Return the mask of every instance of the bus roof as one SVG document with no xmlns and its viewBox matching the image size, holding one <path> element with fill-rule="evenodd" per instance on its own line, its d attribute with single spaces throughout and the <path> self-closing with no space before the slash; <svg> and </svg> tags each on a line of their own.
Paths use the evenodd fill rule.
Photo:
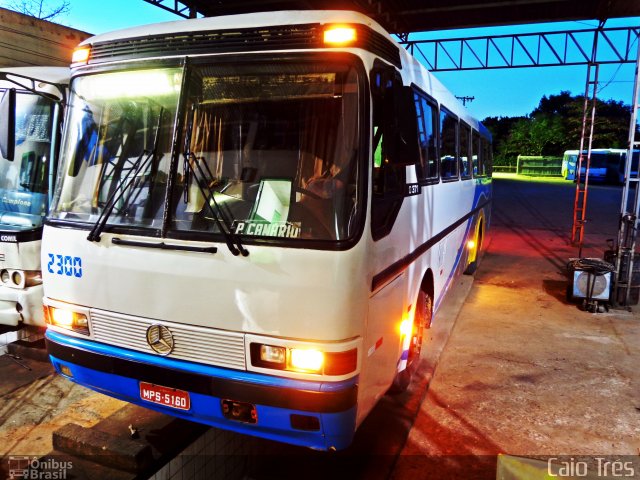
<svg viewBox="0 0 640 480">
<path fill-rule="evenodd" d="M 130 39 L 141 39 L 165 35 L 222 30 L 292 25 L 317 24 L 357 24 L 364 25 L 381 34 L 398 47 L 402 64 L 401 74 L 405 84 L 414 83 L 453 113 L 485 136 L 491 138 L 488 130 L 481 125 L 446 87 L 412 56 L 379 24 L 367 16 L 358 12 L 342 10 L 307 10 L 301 11 L 294 10 L 288 11 L 262 12 L 166 22 L 118 30 L 88 38 L 79 45 L 86 46 Z"/>
<path fill-rule="evenodd" d="M 69 67 L 45 66 L 31 66 L 27 67 L 0 68 L 0 73 L 10 73 L 35 79 L 42 80 L 54 83 L 67 85 L 69 83 L 70 71 Z"/>
<path fill-rule="evenodd" d="M 31 88 L 31 81 L 20 77 L 24 77 L 35 80 L 35 86 L 36 90 L 48 93 L 60 98 L 61 92 L 56 88 L 49 83 L 66 86 L 69 84 L 71 70 L 67 67 L 37 66 L 31 67 L 0 68 L 0 74 L 8 74 L 9 79 L 13 75 L 15 75 L 14 79 L 16 83 L 6 80 L 0 80 L 0 89 L 5 89 L 14 88 L 21 91 L 20 85 Z M 39 83 L 38 80 L 42 81 L 47 83 Z"/>
<path fill-rule="evenodd" d="M 619 154 L 628 152 L 627 151 L 627 149 L 611 148 L 600 148 L 596 149 L 592 149 L 591 152 L 594 153 L 615 153 Z M 563 155 L 577 155 L 579 154 L 579 150 L 575 149 L 577 150 L 566 150 Z M 583 154 L 587 152 L 587 150 L 583 150 Z M 633 152 L 637 151 L 635 148 Z"/>
<path fill-rule="evenodd" d="M 308 10 L 298 11 L 285 11 L 263 12 L 194 19 L 171 21 L 118 30 L 94 36 L 83 41 L 80 45 L 85 45 L 129 38 L 135 38 L 185 32 L 196 32 L 216 30 L 224 30 L 232 28 L 249 28 L 265 26 L 294 25 L 318 23 L 322 24 L 337 23 L 351 23 L 365 25 L 384 35 L 390 35 L 378 23 L 365 15 L 357 12 L 338 10 L 322 10 L 318 11 Z"/>
</svg>

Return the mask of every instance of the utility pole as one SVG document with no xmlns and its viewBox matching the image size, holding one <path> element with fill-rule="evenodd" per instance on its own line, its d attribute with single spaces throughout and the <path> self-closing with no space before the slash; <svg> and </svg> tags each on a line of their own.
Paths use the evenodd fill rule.
<svg viewBox="0 0 640 480">
<path fill-rule="evenodd" d="M 476 98 L 473 96 L 457 96 L 455 97 L 463 103 L 463 106 L 466 106 L 467 103 L 471 103 Z"/>
</svg>

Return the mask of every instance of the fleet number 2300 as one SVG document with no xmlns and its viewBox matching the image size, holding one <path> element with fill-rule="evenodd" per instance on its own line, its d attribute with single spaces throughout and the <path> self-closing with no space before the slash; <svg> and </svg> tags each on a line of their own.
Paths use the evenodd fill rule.
<svg viewBox="0 0 640 480">
<path fill-rule="evenodd" d="M 71 277 L 82 278 L 82 261 L 80 257 L 65 256 L 57 254 L 48 253 L 49 260 L 47 264 L 47 269 L 49 273 Z"/>
</svg>

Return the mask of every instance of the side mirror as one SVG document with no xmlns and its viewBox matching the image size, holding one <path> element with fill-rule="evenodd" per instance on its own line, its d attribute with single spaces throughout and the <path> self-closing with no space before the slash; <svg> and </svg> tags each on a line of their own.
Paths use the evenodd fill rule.
<svg viewBox="0 0 640 480">
<path fill-rule="evenodd" d="M 13 161 L 15 156 L 15 138 L 16 116 L 16 89 L 7 89 L 0 102 L 0 154 L 9 161 Z"/>
</svg>

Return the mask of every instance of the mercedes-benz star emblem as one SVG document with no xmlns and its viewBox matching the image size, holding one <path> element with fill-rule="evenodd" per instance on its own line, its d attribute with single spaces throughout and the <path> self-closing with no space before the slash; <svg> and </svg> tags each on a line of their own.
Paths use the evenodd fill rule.
<svg viewBox="0 0 640 480">
<path fill-rule="evenodd" d="M 174 343 L 173 335 L 167 327 L 155 324 L 150 326 L 147 330 L 146 335 L 146 339 L 149 346 L 157 353 L 163 355 L 168 355 L 173 351 Z"/>
</svg>

